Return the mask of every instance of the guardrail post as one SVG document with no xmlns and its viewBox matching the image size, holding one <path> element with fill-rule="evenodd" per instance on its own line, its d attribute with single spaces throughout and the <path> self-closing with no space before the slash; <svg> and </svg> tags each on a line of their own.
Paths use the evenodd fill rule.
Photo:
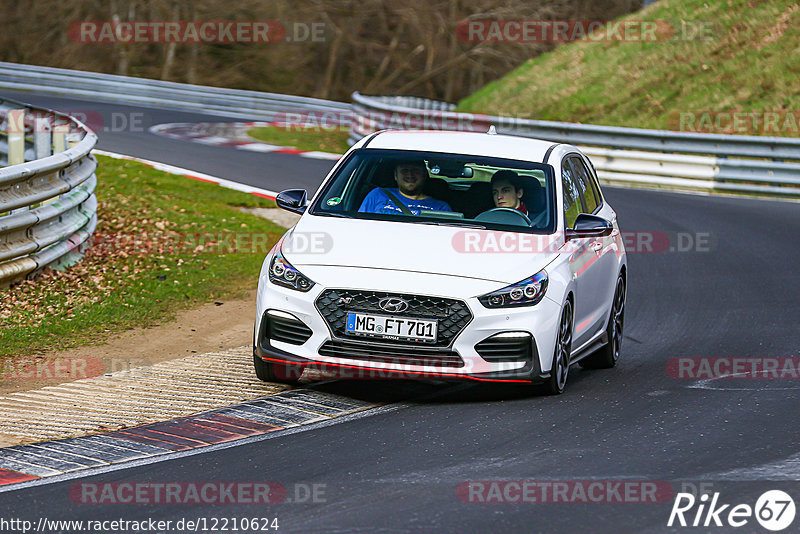
<svg viewBox="0 0 800 534">
<path fill-rule="evenodd" d="M 51 134 L 52 126 L 50 118 L 46 116 L 37 116 L 34 121 L 34 145 L 35 159 L 41 159 L 52 155 L 52 136 Z M 38 204 L 43 205 L 55 202 L 64 195 L 47 199 Z M 38 207 L 36 205 L 32 205 L 31 208 Z"/>
<path fill-rule="evenodd" d="M 55 153 L 63 152 L 66 148 L 66 134 L 68 134 L 70 129 L 68 124 L 56 124 L 53 129 L 53 149 Z"/>
<path fill-rule="evenodd" d="M 69 148 L 76 146 L 82 139 L 82 135 L 78 132 L 71 132 L 64 135 Z"/>
<path fill-rule="evenodd" d="M 35 119 L 34 130 L 34 150 L 36 159 L 41 159 L 50 156 L 52 148 L 51 129 L 51 123 L 48 117 L 38 117 Z"/>
<path fill-rule="evenodd" d="M 25 109 L 19 109 L 17 110 L 8 110 L 7 115 L 8 141 L 8 166 L 24 163 L 24 153 L 25 149 L 24 140 L 24 135 L 25 131 L 24 124 Z"/>
</svg>

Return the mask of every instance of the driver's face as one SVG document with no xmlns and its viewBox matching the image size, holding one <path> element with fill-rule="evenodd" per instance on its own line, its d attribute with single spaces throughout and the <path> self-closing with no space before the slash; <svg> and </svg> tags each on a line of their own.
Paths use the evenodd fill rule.
<svg viewBox="0 0 800 534">
<path fill-rule="evenodd" d="M 412 164 L 399 164 L 395 170 L 395 179 L 401 192 L 405 194 L 417 194 L 421 192 L 427 177 L 427 171 L 423 166 Z"/>
<path fill-rule="evenodd" d="M 516 209 L 520 204 L 520 200 L 523 195 L 523 189 L 516 189 L 512 183 L 505 180 L 501 180 L 494 184 L 492 188 L 494 202 L 496 207 L 504 207 Z"/>
</svg>

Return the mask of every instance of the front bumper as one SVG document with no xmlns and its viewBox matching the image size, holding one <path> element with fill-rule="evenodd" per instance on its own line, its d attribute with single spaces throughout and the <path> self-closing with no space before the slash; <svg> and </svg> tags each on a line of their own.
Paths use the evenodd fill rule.
<svg viewBox="0 0 800 534">
<path fill-rule="evenodd" d="M 437 380 L 444 379 L 520 383 L 538 383 L 550 374 L 543 375 L 538 371 L 536 359 L 532 359 L 524 366 L 513 370 L 484 373 L 466 373 L 442 372 L 392 368 L 391 366 L 383 367 L 370 366 L 366 364 L 349 364 L 306 359 L 273 347 L 267 348 L 256 346 L 253 353 L 265 361 L 319 370 L 324 372 L 333 370 L 335 379 L 398 379 Z"/>
<path fill-rule="evenodd" d="M 461 299 L 469 309 L 473 317 L 446 346 L 434 347 L 404 343 L 387 343 L 359 338 L 336 336 L 314 304 L 325 289 L 316 285 L 309 293 L 301 293 L 279 287 L 262 280 L 258 301 L 253 354 L 267 361 L 329 371 L 342 378 L 385 378 L 452 379 L 503 382 L 537 382 L 549 376 L 561 307 L 547 298 L 532 307 L 505 309 L 485 309 L 474 296 Z M 475 346 L 498 334 L 517 337 L 528 334 L 530 349 L 518 359 L 503 357 L 481 356 L 483 346 Z M 286 338 L 291 342 L 281 341 L 270 337 L 267 311 L 276 312 L 282 317 L 291 316 L 307 328 L 307 336 Z M 367 356 L 372 348 L 379 357 L 371 358 Z M 347 347 L 358 349 L 348 356 Z M 297 326 L 292 335 L 305 330 Z"/>
</svg>

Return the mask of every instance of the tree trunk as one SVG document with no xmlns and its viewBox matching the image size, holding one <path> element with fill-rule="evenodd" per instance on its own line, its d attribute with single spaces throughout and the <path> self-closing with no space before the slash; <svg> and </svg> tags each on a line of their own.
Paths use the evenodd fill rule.
<svg viewBox="0 0 800 534">
<path fill-rule="evenodd" d="M 177 46 L 177 42 L 166 43 L 166 49 L 164 61 L 161 72 L 161 80 L 169 80 L 171 75 L 172 68 L 174 64 L 176 50 Z M 172 20 L 179 21 L 180 19 L 180 5 L 177 1 L 173 3 Z"/>
<path fill-rule="evenodd" d="M 345 33 L 341 28 L 334 27 L 336 34 L 331 46 L 328 56 L 328 61 L 322 83 L 318 93 L 318 97 L 324 99 L 328 99 L 332 88 L 334 74 L 338 61 L 339 52 Z"/>
</svg>

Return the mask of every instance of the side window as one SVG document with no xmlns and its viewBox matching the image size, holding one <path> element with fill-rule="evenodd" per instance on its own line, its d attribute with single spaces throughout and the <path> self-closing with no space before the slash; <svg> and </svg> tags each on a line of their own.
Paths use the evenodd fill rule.
<svg viewBox="0 0 800 534">
<path fill-rule="evenodd" d="M 572 228 L 578 215 L 582 211 L 582 207 L 580 203 L 580 194 L 573 175 L 573 171 L 567 160 L 562 161 L 562 175 L 563 197 L 565 220 L 565 224 L 567 228 Z"/>
<path fill-rule="evenodd" d="M 595 192 L 598 203 L 602 205 L 603 199 L 599 184 L 599 181 L 596 170 L 590 160 L 588 167 L 590 182 Z"/>
<path fill-rule="evenodd" d="M 583 201 L 585 212 L 591 214 L 595 212 L 599 202 L 599 198 L 589 172 L 584 162 L 581 158 L 574 156 L 570 158 L 575 174 Z"/>
</svg>

